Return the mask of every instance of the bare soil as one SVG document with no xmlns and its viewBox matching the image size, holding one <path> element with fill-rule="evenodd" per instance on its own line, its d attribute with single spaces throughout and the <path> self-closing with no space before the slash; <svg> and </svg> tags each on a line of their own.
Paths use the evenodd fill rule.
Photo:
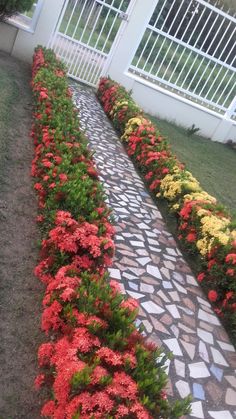
<svg viewBox="0 0 236 419">
<path fill-rule="evenodd" d="M 0 69 L 8 73 L 14 81 L 14 101 L 11 105 L 5 128 L 0 131 L 0 151 L 5 150 L 1 153 L 0 166 L 0 419 L 33 419 L 40 418 L 41 396 L 33 388 L 34 379 L 38 372 L 37 365 L 37 348 L 43 340 L 43 335 L 40 330 L 41 303 L 43 288 L 32 273 L 37 262 L 39 233 L 36 226 L 35 220 L 37 209 L 36 197 L 33 190 L 30 169 L 33 153 L 33 144 L 29 137 L 31 125 L 32 107 L 32 100 L 30 86 L 30 67 L 0 51 Z"/>
</svg>

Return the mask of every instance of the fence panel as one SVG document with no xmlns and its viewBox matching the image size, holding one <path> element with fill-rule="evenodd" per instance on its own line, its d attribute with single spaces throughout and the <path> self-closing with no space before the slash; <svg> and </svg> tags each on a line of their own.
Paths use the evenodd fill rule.
<svg viewBox="0 0 236 419">
<path fill-rule="evenodd" d="M 159 0 L 149 23 L 146 28 L 140 43 L 129 67 L 129 71 L 156 84 L 163 86 L 172 91 L 221 113 L 226 113 L 236 94 L 236 19 L 203 0 Z M 236 118 L 233 111 L 230 117 Z"/>
<path fill-rule="evenodd" d="M 60 59 L 65 62 L 70 76 L 91 86 L 96 86 L 101 76 L 105 70 L 107 64 L 112 55 L 112 51 L 115 47 L 118 36 L 123 26 L 126 22 L 127 14 L 134 0 L 68 0 L 65 9 L 62 14 L 61 19 L 53 36 L 49 44 L 54 50 Z"/>
</svg>

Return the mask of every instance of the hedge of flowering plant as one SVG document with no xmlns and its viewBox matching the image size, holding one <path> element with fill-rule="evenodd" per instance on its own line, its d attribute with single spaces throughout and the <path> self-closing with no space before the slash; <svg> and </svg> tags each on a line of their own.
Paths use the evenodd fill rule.
<svg viewBox="0 0 236 419">
<path fill-rule="evenodd" d="M 164 365 L 166 358 L 156 346 L 146 341 L 134 323 L 138 309 L 136 301 L 121 294 L 119 284 L 108 276 L 107 267 L 111 265 L 114 248 L 113 240 L 114 229 L 110 221 L 110 212 L 104 201 L 104 192 L 99 182 L 91 151 L 88 150 L 86 140 L 80 130 L 78 116 L 72 102 L 70 90 L 68 88 L 64 69 L 52 51 L 38 47 L 34 53 L 32 86 L 35 104 L 34 121 L 32 132 L 35 148 L 35 157 L 32 164 L 32 174 L 35 179 L 34 187 L 38 195 L 39 213 L 37 217 L 42 233 L 40 261 L 34 272 L 46 287 L 43 303 L 42 328 L 50 339 L 40 346 L 38 354 L 39 364 L 42 370 L 34 382 L 37 388 L 45 384 L 51 388 L 51 398 L 43 405 L 41 416 L 58 419 L 129 419 L 174 418 L 189 412 L 189 399 L 169 403 L 164 390 L 167 380 Z"/>
<path fill-rule="evenodd" d="M 98 97 L 106 112 L 120 132 L 122 140 L 126 146 L 129 156 L 133 159 L 145 178 L 149 188 L 157 197 L 166 199 L 172 212 L 176 214 L 178 229 L 178 238 L 189 252 L 199 255 L 200 265 L 200 271 L 198 277 L 215 309 L 216 313 L 225 318 L 230 318 L 230 328 L 235 330 L 236 322 L 236 235 L 235 224 L 226 209 L 217 203 L 216 199 L 203 191 L 199 183 L 177 158 L 172 153 L 169 146 L 156 127 L 140 112 L 127 91 L 117 83 L 108 78 L 101 78 L 98 90 Z"/>
</svg>

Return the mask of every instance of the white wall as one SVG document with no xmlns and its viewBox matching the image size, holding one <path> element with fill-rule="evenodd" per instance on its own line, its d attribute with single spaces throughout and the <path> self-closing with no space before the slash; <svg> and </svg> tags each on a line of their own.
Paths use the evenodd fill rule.
<svg viewBox="0 0 236 419">
<path fill-rule="evenodd" d="M 10 54 L 11 54 L 14 43 L 18 30 L 18 29 L 10 25 L 5 23 L 1 23 L 0 26 L 0 50 L 1 50 Z"/>
<path fill-rule="evenodd" d="M 40 14 L 34 32 L 23 29 L 17 28 L 9 24 L 0 23 L 0 49 L 10 53 L 14 56 L 20 59 L 28 62 L 32 62 L 32 57 L 34 49 L 38 44 L 46 46 L 58 20 L 61 11 L 65 0 L 44 0 Z"/>
<path fill-rule="evenodd" d="M 136 0 L 135 6 L 129 18 L 129 23 L 125 28 L 112 60 L 107 70 L 106 74 L 118 82 L 125 86 L 128 90 L 132 89 L 132 95 L 135 101 L 141 106 L 143 110 L 164 119 L 173 121 L 180 125 L 190 128 L 193 124 L 200 129 L 202 135 L 213 140 L 221 142 L 226 142 L 229 138 L 236 142 L 236 123 L 218 114 L 164 89 L 154 85 L 140 77 L 135 76 L 128 72 L 129 65 L 142 38 L 144 30 L 148 23 L 157 3 L 157 0 Z"/>
</svg>

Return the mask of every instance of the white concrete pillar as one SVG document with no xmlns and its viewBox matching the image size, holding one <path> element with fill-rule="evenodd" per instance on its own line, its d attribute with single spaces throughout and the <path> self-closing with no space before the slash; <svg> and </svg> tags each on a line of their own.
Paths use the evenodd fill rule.
<svg viewBox="0 0 236 419">
<path fill-rule="evenodd" d="M 38 45 L 46 46 L 49 40 L 51 35 L 54 30 L 59 18 L 62 8 L 63 8 L 64 0 L 44 0 L 44 2 L 38 19 L 34 33 L 30 33 L 22 30 L 19 30 L 16 37 L 12 51 L 12 55 L 16 57 L 26 61 L 31 62 L 34 48 Z"/>
<path fill-rule="evenodd" d="M 125 27 L 116 47 L 109 66 L 106 70 L 106 75 L 108 75 L 115 80 L 124 85 L 128 89 L 132 88 L 133 80 L 126 77 L 124 74 L 128 67 L 137 49 L 142 38 L 147 25 L 149 22 L 155 8 L 159 0 L 135 0 L 133 8 L 128 18 L 128 23 Z"/>
<path fill-rule="evenodd" d="M 214 132 L 213 133 L 211 138 L 216 141 L 221 142 L 226 142 L 231 139 L 232 140 L 235 142 L 236 138 L 236 133 L 235 126 L 236 124 L 233 124 L 232 120 L 228 119 L 221 119 Z M 233 138 L 231 138 L 231 135 L 233 135 Z M 234 125 L 234 129 L 232 129 L 233 127 Z"/>
</svg>

